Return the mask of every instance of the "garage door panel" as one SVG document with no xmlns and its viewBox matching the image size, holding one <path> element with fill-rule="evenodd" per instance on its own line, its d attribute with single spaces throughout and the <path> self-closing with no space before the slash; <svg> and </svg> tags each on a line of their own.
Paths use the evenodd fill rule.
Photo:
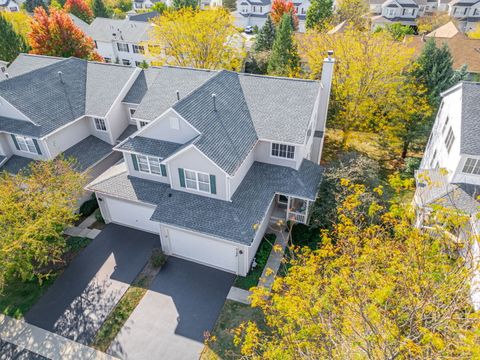
<svg viewBox="0 0 480 360">
<path fill-rule="evenodd" d="M 169 228 L 167 230 L 169 235 L 172 254 L 231 272 L 237 273 L 238 269 L 238 260 L 236 247 L 233 245 L 188 232 Z"/>
<path fill-rule="evenodd" d="M 104 198 L 106 205 L 107 205 L 111 221 L 118 224 L 131 227 L 145 231 L 156 233 L 159 233 L 159 224 L 150 220 L 155 208 L 151 206 L 134 203 L 112 198 Z"/>
</svg>

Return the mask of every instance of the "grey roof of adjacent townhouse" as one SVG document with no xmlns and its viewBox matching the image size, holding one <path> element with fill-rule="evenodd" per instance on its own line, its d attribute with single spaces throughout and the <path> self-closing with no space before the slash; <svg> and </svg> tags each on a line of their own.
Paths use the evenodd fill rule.
<svg viewBox="0 0 480 360">
<path fill-rule="evenodd" d="M 25 54 L 22 53 L 11 63 L 7 70 L 7 72 L 10 78 L 21 75 L 26 73 L 58 62 L 64 60 L 64 58 L 56 57 Z"/>
<path fill-rule="evenodd" d="M 218 72 L 214 71 L 164 66 L 160 68 L 152 68 L 150 75 L 154 78 L 148 90 L 135 113 L 135 118 L 151 121 L 157 118 L 172 106 L 177 100 L 177 89 L 182 99 Z M 146 74 L 147 86 L 149 81 L 149 71 Z M 157 71 L 157 75 L 155 77 L 155 71 Z"/>
<path fill-rule="evenodd" d="M 480 0 L 453 0 L 449 2 L 450 7 L 451 6 L 455 5 L 458 6 L 470 6 L 478 3 Z"/>
<path fill-rule="evenodd" d="M 76 16 L 70 13 L 69 14 L 69 15 L 73 22 L 86 34 L 88 33 L 89 29 L 89 24 L 84 21 Z"/>
<path fill-rule="evenodd" d="M 143 69 L 128 92 L 125 97 L 122 101 L 126 103 L 136 104 L 140 104 L 147 91 L 161 71 L 162 68 L 150 67 L 147 69 Z"/>
<path fill-rule="evenodd" d="M 183 147 L 183 144 L 175 143 L 161 140 L 138 136 L 134 137 L 130 137 L 117 146 L 115 149 L 128 151 L 158 157 L 164 159 L 176 152 L 179 148 Z"/>
<path fill-rule="evenodd" d="M 91 62 L 75 58 L 68 58 L 16 76 L 0 82 L 0 96 L 29 118 L 32 122 L 4 118 L 0 118 L 0 129 L 14 133 L 37 137 L 41 137 L 85 115 L 105 116 L 127 82 L 134 73 L 135 68 L 116 65 Z M 24 57 L 30 61 L 34 58 Z"/>
<path fill-rule="evenodd" d="M 418 8 L 418 4 L 413 0 L 395 0 L 403 7 L 412 7 Z"/>
<path fill-rule="evenodd" d="M 241 164 L 258 140 L 256 133 L 237 73 L 226 71 L 221 71 L 190 94 L 173 105 L 173 109 L 196 129 L 201 133 L 194 143 L 195 146 L 227 173 L 232 175 Z M 214 101 L 213 94 L 217 94 Z"/>
<path fill-rule="evenodd" d="M 460 149 L 461 153 L 471 155 L 480 155 L 480 136 L 479 138 L 480 130 L 480 83 L 470 82 L 462 82 L 460 86 L 462 90 L 461 137 L 460 135 Z"/>
<path fill-rule="evenodd" d="M 253 5 L 262 5 L 264 6 L 269 5 L 271 4 L 271 0 L 245 0 L 248 2 Z"/>
<path fill-rule="evenodd" d="M 77 170 L 82 172 L 85 171 L 107 156 L 112 152 L 112 145 L 109 144 L 92 135 L 90 135 L 75 145 L 66 150 L 63 154 L 65 158 L 74 158 L 76 162 L 75 166 Z"/>
<path fill-rule="evenodd" d="M 15 175 L 17 174 L 22 170 L 26 168 L 30 165 L 30 163 L 34 162 L 35 160 L 28 158 L 15 155 L 14 155 L 8 159 L 0 168 L 0 172 L 3 171 L 7 171 L 7 172 Z"/>
<path fill-rule="evenodd" d="M 89 189 L 95 191 L 106 194 L 113 194 L 118 197 L 134 201 L 140 201 L 152 204 L 158 205 L 152 216 L 151 220 L 193 230 L 248 245 L 253 241 L 257 230 L 257 225 L 261 223 L 272 200 L 276 193 L 300 197 L 314 200 L 322 177 L 323 169 L 309 160 L 304 160 L 298 171 L 292 168 L 256 162 L 253 164 L 233 196 L 231 202 L 212 198 L 204 197 L 181 191 L 172 190 L 168 184 L 128 176 L 124 166 L 111 169 L 109 174 L 102 176 L 89 185 Z"/>
<path fill-rule="evenodd" d="M 147 12 L 129 16 L 129 20 L 133 21 L 146 22 L 160 15 L 158 12 L 154 11 L 150 12 Z"/>
<path fill-rule="evenodd" d="M 126 19 L 121 20 L 97 17 L 90 25 L 88 29 L 87 34 L 95 40 L 100 41 L 110 42 L 114 40 L 117 41 L 123 41 L 131 43 L 139 43 L 148 40 L 148 32 L 151 28 L 152 24 L 142 21 L 133 21 Z"/>
</svg>

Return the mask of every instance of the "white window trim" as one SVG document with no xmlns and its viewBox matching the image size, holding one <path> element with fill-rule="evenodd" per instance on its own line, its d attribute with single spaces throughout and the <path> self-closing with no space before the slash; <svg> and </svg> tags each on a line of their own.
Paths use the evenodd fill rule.
<svg viewBox="0 0 480 360">
<path fill-rule="evenodd" d="M 189 190 L 193 190 L 197 191 L 211 194 L 211 189 L 210 174 L 188 169 L 184 169 L 185 187 L 185 188 Z M 199 180 L 199 174 L 204 175 L 207 177 L 208 181 L 208 191 L 200 189 L 199 184 L 200 181 L 203 184 L 207 184 L 206 182 L 202 181 Z M 194 180 L 190 179 L 187 179 L 187 172 L 191 172 L 195 174 L 195 183 L 195 188 L 190 187 L 187 185 L 188 181 L 194 181 Z"/>
<path fill-rule="evenodd" d="M 270 142 L 270 157 L 275 158 L 286 160 L 290 160 L 295 161 L 296 151 L 296 147 L 293 145 L 280 143 L 276 143 L 272 142 L 271 144 Z M 277 155 L 273 155 L 273 145 L 275 144 L 287 146 L 287 150 L 289 145 L 290 146 L 293 147 L 293 157 L 291 158 L 286 156 L 286 157 L 281 156 Z M 287 154 L 287 151 L 286 152 Z"/>
<path fill-rule="evenodd" d="M 19 151 L 26 152 L 24 153 L 38 154 L 35 144 L 32 138 L 23 136 L 15 135 L 16 140 L 19 146 Z M 33 150 L 33 152 L 31 149 L 30 151 L 29 143 Z M 22 149 L 22 145 L 24 145 L 25 149 Z"/>
<path fill-rule="evenodd" d="M 142 173 L 146 173 L 157 176 L 164 176 L 162 175 L 161 166 L 161 162 L 160 158 L 141 154 L 136 154 L 137 161 L 138 165 L 138 171 Z M 150 161 L 152 160 L 157 160 L 159 165 L 159 173 L 152 172 L 151 168 L 152 168 Z M 146 163 L 148 168 L 148 172 L 141 169 L 140 162 L 140 157 L 144 157 L 146 159 Z"/>
<path fill-rule="evenodd" d="M 95 117 L 93 117 L 93 121 L 95 129 L 98 131 L 103 132 L 108 132 L 108 129 L 107 124 L 105 118 Z M 100 128 L 98 128 L 97 124 L 97 120 L 99 120 L 103 121 L 104 127 L 105 125 L 105 130 Z"/>
</svg>

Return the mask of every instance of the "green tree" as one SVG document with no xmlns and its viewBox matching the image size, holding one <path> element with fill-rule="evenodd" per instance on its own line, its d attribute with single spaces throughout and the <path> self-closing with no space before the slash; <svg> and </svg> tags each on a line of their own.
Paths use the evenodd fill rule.
<svg viewBox="0 0 480 360">
<path fill-rule="evenodd" d="M 300 69 L 300 59 L 297 52 L 297 48 L 293 38 L 293 28 L 291 15 L 287 13 L 283 15 L 275 35 L 275 39 L 272 47 L 272 51 L 268 65 L 268 73 L 273 75 L 282 76 L 294 76 L 298 74 Z"/>
<path fill-rule="evenodd" d="M 109 18 L 109 13 L 103 1 L 104 0 L 93 0 L 92 8 L 94 16 L 97 17 Z"/>
<path fill-rule="evenodd" d="M 29 168 L 14 176 L 4 171 L 0 176 L 0 289 L 2 288 L 6 278 L 13 276 L 26 280 L 35 277 L 41 278 L 48 275 L 40 271 L 47 265 L 60 261 L 65 249 L 65 239 L 62 231 L 79 217 L 75 213 L 77 202 L 82 193 L 86 180 L 86 175 L 75 171 L 73 162 L 61 159 L 57 160 L 34 162 Z"/>
<path fill-rule="evenodd" d="M 232 12 L 237 10 L 237 2 L 234 0 L 224 0 L 222 3 L 223 7 L 224 7 Z"/>
<path fill-rule="evenodd" d="M 275 27 L 270 17 L 271 16 L 267 16 L 267 20 L 259 31 L 255 38 L 254 51 L 257 52 L 267 51 L 272 49 L 275 38 Z"/>
<path fill-rule="evenodd" d="M 151 11 L 155 11 L 161 14 L 168 9 L 168 7 L 165 3 L 161 2 L 156 2 L 150 9 Z"/>
<path fill-rule="evenodd" d="M 189 8 L 196 9 L 198 6 L 198 1 L 196 0 L 173 0 L 172 6 L 177 10 L 184 8 Z"/>
<path fill-rule="evenodd" d="M 380 32 L 385 31 L 391 35 L 394 40 L 401 41 L 405 38 L 406 35 L 411 35 L 415 34 L 415 32 L 413 28 L 409 26 L 400 24 L 401 23 L 395 23 L 391 24 L 388 24 L 384 26 L 380 26 L 375 29 L 375 32 Z"/>
<path fill-rule="evenodd" d="M 453 59 L 447 44 L 443 44 L 441 47 L 437 47 L 434 39 L 428 39 L 420 55 L 416 61 L 417 67 L 413 70 L 412 75 L 415 81 L 423 85 L 427 90 L 430 103 L 436 108 L 439 104 L 440 100 L 440 93 L 444 91 L 465 78 L 466 74 L 466 67 L 456 72 L 453 68 Z"/>
<path fill-rule="evenodd" d="M 39 6 L 45 8 L 45 9 L 47 8 L 46 5 L 43 0 L 26 0 L 25 5 L 25 10 L 28 12 L 33 13 L 34 9 Z"/>
<path fill-rule="evenodd" d="M 310 6 L 307 11 L 306 20 L 306 28 L 309 29 L 316 29 L 314 28 L 320 29 L 324 28 L 326 22 L 332 17 L 333 13 L 333 0 L 312 0 Z"/>
<path fill-rule="evenodd" d="M 252 305 L 263 310 L 266 326 L 250 321 L 237 329 L 235 343 L 241 346 L 242 355 L 249 359 L 464 359 L 478 359 L 480 352 L 480 316 L 471 306 L 470 285 L 478 267 L 472 264 L 473 255 L 468 250 L 474 237 L 467 239 L 464 247 L 459 244 L 459 238 L 437 225 L 431 232 L 414 227 L 411 208 L 393 202 L 389 209 L 373 201 L 365 211 L 362 200 L 366 187 L 355 185 L 344 179 L 345 200 L 338 208 L 339 220 L 332 230 L 323 231 L 319 250 L 290 248 L 295 254 L 284 277 L 276 277 L 271 292 L 267 287 L 259 286 L 253 290 Z M 465 223 L 468 217 L 451 213 L 452 217 L 441 216 L 453 226 L 458 227 Z M 411 182 L 403 181 L 396 177 L 391 183 L 398 191 L 411 186 Z M 374 192 L 381 193 L 383 189 L 377 188 Z M 431 217 L 436 218 L 435 210 Z"/>
<path fill-rule="evenodd" d="M 16 33 L 11 23 L 9 22 L 0 14 L 0 60 L 3 60 L 9 62 L 13 61 L 20 53 L 24 53 L 28 52 L 29 48 L 24 38 L 20 34 Z"/>
</svg>

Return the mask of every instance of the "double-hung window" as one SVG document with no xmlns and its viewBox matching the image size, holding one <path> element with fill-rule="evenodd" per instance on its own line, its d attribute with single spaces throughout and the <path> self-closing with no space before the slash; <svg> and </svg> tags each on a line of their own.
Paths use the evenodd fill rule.
<svg viewBox="0 0 480 360">
<path fill-rule="evenodd" d="M 96 130 L 101 131 L 107 131 L 106 123 L 104 119 L 100 118 L 94 118 L 94 122 Z"/>
<path fill-rule="evenodd" d="M 128 44 L 122 43 L 117 43 L 117 45 L 118 51 L 125 52 L 129 52 L 129 48 Z"/>
<path fill-rule="evenodd" d="M 208 174 L 195 171 L 191 170 L 185 170 L 185 182 L 186 188 L 200 191 L 209 193 L 211 192 L 210 181 L 210 175 Z"/>
<path fill-rule="evenodd" d="M 453 133 L 452 127 L 450 127 L 448 133 L 447 132 L 447 136 L 445 139 L 445 143 L 448 154 L 449 153 L 453 144 L 455 140 L 455 137 Z"/>
<path fill-rule="evenodd" d="M 142 155 L 136 155 L 136 157 L 138 164 L 138 170 L 141 172 L 153 174 L 158 175 L 162 175 L 161 167 L 159 158 Z"/>
<path fill-rule="evenodd" d="M 38 152 L 34 142 L 32 138 L 21 136 L 16 135 L 15 138 L 17 142 L 20 151 L 36 154 L 38 154 Z"/>
<path fill-rule="evenodd" d="M 133 51 L 133 53 L 137 53 L 144 54 L 144 46 L 138 45 L 132 45 Z"/>
<path fill-rule="evenodd" d="M 471 174 L 480 175 L 480 161 L 479 159 L 467 158 L 462 171 L 465 173 Z"/>
<path fill-rule="evenodd" d="M 291 159 L 294 159 L 295 155 L 295 146 L 289 145 L 284 144 L 272 143 L 271 150 L 271 156 L 276 157 Z"/>
</svg>

